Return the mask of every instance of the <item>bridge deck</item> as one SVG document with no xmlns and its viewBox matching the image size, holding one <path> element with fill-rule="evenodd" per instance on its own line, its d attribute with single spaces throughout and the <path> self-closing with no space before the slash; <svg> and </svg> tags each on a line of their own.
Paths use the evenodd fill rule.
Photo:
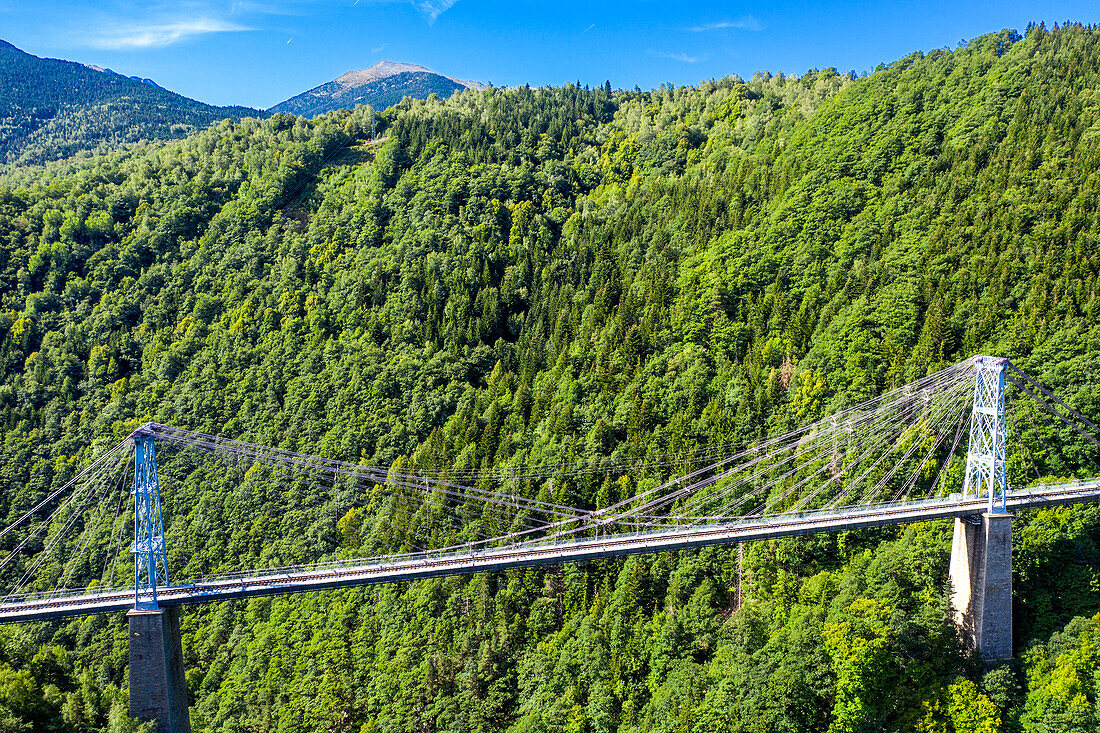
<svg viewBox="0 0 1100 733">
<path fill-rule="evenodd" d="M 268 571 L 158 588 L 160 605 L 169 606 L 364 585 L 527 566 L 558 564 L 633 554 L 664 551 L 808 534 L 826 533 L 982 513 L 987 501 L 941 499 L 809 512 L 801 514 L 748 519 L 720 525 L 675 528 L 549 543 L 529 543 L 462 553 L 431 555 L 386 562 L 346 562 Z M 0 604 L 0 622 L 36 621 L 62 617 L 128 610 L 134 606 L 133 588 L 93 593 L 31 597 Z M 1006 504 L 1012 510 L 1100 499 L 1100 479 L 1045 486 L 1010 493 Z"/>
</svg>

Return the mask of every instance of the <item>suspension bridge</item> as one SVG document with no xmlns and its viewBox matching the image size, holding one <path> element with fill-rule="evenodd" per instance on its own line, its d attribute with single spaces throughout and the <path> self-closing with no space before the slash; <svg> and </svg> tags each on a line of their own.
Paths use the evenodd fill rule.
<svg viewBox="0 0 1100 733">
<path fill-rule="evenodd" d="M 0 532 L 0 582 L 6 583 L 0 622 L 25 622 L 128 610 L 130 627 L 131 713 L 157 722 L 159 731 L 189 730 L 176 608 L 183 605 L 595 559 L 956 517 L 951 572 L 956 620 L 965 639 L 989 661 L 1011 657 L 1011 518 L 1021 509 L 1100 499 L 1100 479 L 1043 482 L 1025 437 L 1045 436 L 1034 422 L 1040 418 L 1071 429 L 1092 447 L 1100 448 L 1100 428 L 1005 359 L 978 356 L 804 426 L 747 445 L 714 447 L 668 455 L 478 469 L 419 465 L 414 468 L 365 466 L 149 422 L 90 461 L 81 472 L 23 506 L 8 506 L 9 523 Z M 162 496 L 173 481 L 158 474 L 158 452 L 189 473 L 185 481 L 234 482 L 261 492 L 267 486 L 307 507 L 331 501 L 359 516 L 367 557 L 341 557 L 337 548 L 317 561 L 270 568 L 239 568 L 182 580 L 169 573 L 169 548 L 183 527 L 163 519 Z M 601 506 L 564 504 L 553 489 L 563 481 L 638 476 L 629 495 Z M 1035 476 L 1020 486 L 1009 485 L 1009 456 Z M 1006 410 L 1006 385 L 1014 390 Z"/>
</svg>

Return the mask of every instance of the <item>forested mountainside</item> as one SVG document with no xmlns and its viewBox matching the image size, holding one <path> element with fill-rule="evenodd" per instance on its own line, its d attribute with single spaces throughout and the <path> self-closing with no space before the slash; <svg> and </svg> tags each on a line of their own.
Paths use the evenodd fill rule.
<svg viewBox="0 0 1100 733">
<path fill-rule="evenodd" d="M 1088 416 L 1100 414 L 1100 29 L 1069 26 L 986 35 L 956 49 L 913 54 L 861 79 L 827 70 L 636 92 L 566 88 L 497 90 L 399 105 L 379 116 L 388 141 L 367 146 L 363 111 L 228 122 L 175 143 L 96 158 L 77 170 L 0 190 L 1 511 L 9 518 L 73 474 L 82 459 L 149 420 L 367 464 L 470 468 L 651 455 L 744 441 L 821 416 L 978 352 L 1007 356 Z M 189 608 L 182 617 L 194 729 L 216 731 L 1095 731 L 1100 639 L 1100 516 L 1092 505 L 1027 512 L 1015 519 L 1016 662 L 988 670 L 962 650 L 949 619 L 946 579 L 951 525 L 942 523 L 747 545 L 742 607 L 736 605 L 736 548 L 723 548 Z M 301 497 L 227 471 L 201 470 L 165 450 L 160 461 L 174 577 L 372 552 L 379 525 L 361 496 Z M 123 617 L 0 628 L 0 721 L 12 730 L 125 730 L 126 629 Z M 1009 433 L 1025 449 L 1008 468 L 1014 486 L 1047 476 L 1095 475 L 1100 455 L 1074 434 L 1021 403 L 1011 410 Z M 608 475 L 515 485 L 516 491 L 596 508 L 662 477 Z"/>
<path fill-rule="evenodd" d="M 4 41 L 0 43 L 0 164 L 39 164 L 87 152 L 102 153 L 127 144 L 145 141 L 182 138 L 221 119 L 264 115 L 260 111 L 242 107 L 217 107 L 198 102 L 141 80 L 67 61 L 40 58 L 24 52 Z"/>
</svg>

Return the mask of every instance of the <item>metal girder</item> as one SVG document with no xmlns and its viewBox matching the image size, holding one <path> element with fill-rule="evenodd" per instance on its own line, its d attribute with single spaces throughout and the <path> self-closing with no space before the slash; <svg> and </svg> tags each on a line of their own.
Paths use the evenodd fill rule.
<svg viewBox="0 0 1100 733">
<path fill-rule="evenodd" d="M 1006 483 L 1005 460 L 1005 403 L 1004 398 L 1005 376 L 1009 361 L 1003 358 L 980 356 L 975 358 L 975 381 L 963 497 L 988 498 L 988 512 L 1005 512 Z"/>
<path fill-rule="evenodd" d="M 892 525 L 979 514 L 984 508 L 982 499 L 963 499 L 957 494 L 947 498 L 838 509 L 825 509 L 788 516 L 754 517 L 724 525 L 686 526 L 612 537 L 582 539 L 549 544 L 497 548 L 389 561 L 366 559 L 319 565 L 267 570 L 210 579 L 159 589 L 162 607 L 401 581 L 519 567 L 577 562 L 642 553 L 648 553 Z M 0 623 L 41 620 L 124 610 L 131 597 L 128 587 L 72 594 L 49 594 L 0 602 Z M 1009 511 L 1100 500 L 1100 478 L 1039 486 L 1013 492 L 1006 498 Z"/>
<path fill-rule="evenodd" d="M 154 442 L 151 430 L 141 428 L 133 434 L 135 453 L 135 473 L 132 491 L 135 502 L 135 539 L 131 547 L 135 565 L 135 585 L 134 608 L 145 610 L 158 609 L 157 586 L 167 587 L 169 582 Z"/>
</svg>

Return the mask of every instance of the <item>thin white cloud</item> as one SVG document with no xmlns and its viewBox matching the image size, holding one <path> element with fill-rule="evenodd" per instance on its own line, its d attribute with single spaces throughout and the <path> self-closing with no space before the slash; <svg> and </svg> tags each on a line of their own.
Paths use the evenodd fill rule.
<svg viewBox="0 0 1100 733">
<path fill-rule="evenodd" d="M 284 15 L 288 14 L 287 9 L 273 2 L 255 2 L 252 0 L 233 0 L 229 7 L 229 15 L 243 15 L 247 13 L 259 13 L 275 15 Z"/>
<path fill-rule="evenodd" d="M 447 11 L 456 4 L 460 0 L 367 0 L 368 3 L 377 4 L 406 4 L 411 6 L 426 19 L 429 25 L 434 24 L 438 17 Z M 358 5 L 360 0 L 355 0 L 352 6 Z"/>
<path fill-rule="evenodd" d="M 429 24 L 434 23 L 437 18 L 458 2 L 458 0 L 410 0 L 412 5 L 428 20 Z"/>
<path fill-rule="evenodd" d="M 231 7 L 233 15 L 250 14 L 289 15 L 308 15 L 324 4 L 318 0 L 234 0 Z M 433 24 L 437 18 L 456 4 L 460 0 L 353 0 L 349 7 L 355 7 L 361 4 L 401 3 L 410 5 L 427 20 L 429 24 Z"/>
<path fill-rule="evenodd" d="M 596 23 L 592 23 L 581 32 L 580 35 L 584 35 L 594 28 Z"/>
<path fill-rule="evenodd" d="M 138 50 L 164 47 L 193 38 L 213 33 L 236 32 L 252 30 L 251 28 L 237 24 L 210 18 L 200 18 L 173 22 L 121 25 L 107 28 L 86 37 L 86 44 L 94 48 L 109 50 Z"/>
<path fill-rule="evenodd" d="M 388 44 L 384 43 L 381 46 L 374 48 L 371 49 L 372 54 L 376 54 L 380 53 L 386 48 Z"/>
<path fill-rule="evenodd" d="M 284 3 L 267 0 L 260 2 L 253 0 L 234 0 L 230 6 L 230 15 L 236 15 L 255 14 L 289 16 L 302 14 L 301 10 L 290 7 Z"/>
<path fill-rule="evenodd" d="M 760 31 L 764 28 L 756 19 L 751 16 L 746 16 L 745 18 L 729 21 L 722 21 L 713 23 L 697 25 L 686 29 L 690 32 L 699 33 L 730 29 L 736 29 L 752 31 Z"/>
<path fill-rule="evenodd" d="M 87 30 L 87 24 L 64 35 L 70 45 L 107 50 L 143 50 L 161 48 L 213 33 L 252 31 L 267 27 L 261 16 L 299 16 L 317 12 L 325 8 L 325 3 L 320 0 L 197 0 L 188 0 L 182 4 L 191 10 L 187 18 L 158 15 L 169 9 L 164 3 L 154 3 L 152 7 L 146 6 L 146 12 L 152 11 L 154 15 L 146 15 L 133 5 L 132 0 L 112 4 L 112 11 L 100 15 L 99 22 L 91 22 L 92 30 Z M 431 25 L 444 13 L 454 6 L 459 0 L 355 0 L 355 4 L 380 3 L 406 4 L 412 7 Z M 129 18 L 123 19 L 122 9 L 129 9 Z M 143 16 L 145 20 L 133 20 Z"/>
<path fill-rule="evenodd" d="M 693 64 L 705 60 L 705 57 L 697 56 L 690 56 L 683 52 L 675 52 L 649 51 L 649 54 L 662 58 Z"/>
</svg>

